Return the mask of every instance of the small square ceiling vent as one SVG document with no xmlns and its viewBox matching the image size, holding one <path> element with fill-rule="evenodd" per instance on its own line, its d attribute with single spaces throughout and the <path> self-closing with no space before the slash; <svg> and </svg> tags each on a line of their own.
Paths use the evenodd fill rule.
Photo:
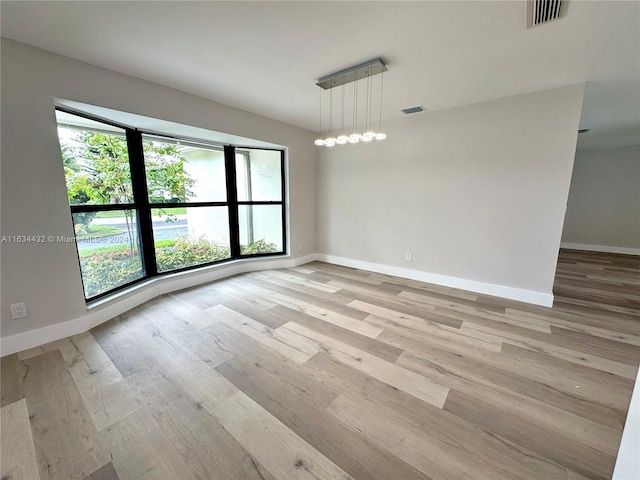
<svg viewBox="0 0 640 480">
<path fill-rule="evenodd" d="M 416 106 L 405 108 L 401 110 L 403 113 L 408 115 L 411 114 L 419 113 L 424 111 L 424 107 L 420 105 L 419 105 L 417 106 Z"/>
<path fill-rule="evenodd" d="M 527 0 L 527 28 L 533 27 L 564 17 L 566 14 L 568 0 Z"/>
</svg>

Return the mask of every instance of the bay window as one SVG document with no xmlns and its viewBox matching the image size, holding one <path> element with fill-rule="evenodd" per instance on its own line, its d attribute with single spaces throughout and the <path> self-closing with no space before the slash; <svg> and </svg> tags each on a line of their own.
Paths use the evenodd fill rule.
<svg viewBox="0 0 640 480">
<path fill-rule="evenodd" d="M 181 271 L 236 259 L 286 254 L 284 159 L 284 151 L 211 144 L 207 142 L 148 133 L 58 108 L 56 112 L 59 138 L 84 290 L 87 301 L 96 299 L 145 279 L 169 272 Z"/>
</svg>

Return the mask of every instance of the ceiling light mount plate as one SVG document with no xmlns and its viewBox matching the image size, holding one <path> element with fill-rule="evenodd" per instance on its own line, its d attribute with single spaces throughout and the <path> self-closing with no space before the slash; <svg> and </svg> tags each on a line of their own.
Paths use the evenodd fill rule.
<svg viewBox="0 0 640 480">
<path fill-rule="evenodd" d="M 371 76 L 384 72 L 388 70 L 385 64 L 381 58 L 377 58 L 366 62 L 332 74 L 319 79 L 316 85 L 326 90 L 346 84 Z"/>
</svg>

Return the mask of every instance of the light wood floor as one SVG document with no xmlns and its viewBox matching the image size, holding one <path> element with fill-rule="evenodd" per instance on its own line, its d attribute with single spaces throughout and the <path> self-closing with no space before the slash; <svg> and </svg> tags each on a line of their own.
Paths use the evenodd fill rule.
<svg viewBox="0 0 640 480">
<path fill-rule="evenodd" d="M 640 356 L 640 257 L 561 251 L 552 309 L 316 262 L 296 268 L 247 274 L 158 298 L 89 332 L 2 359 L 2 479 L 215 479 L 369 479 L 392 480 L 429 479 L 556 479 L 611 478 Z"/>
</svg>

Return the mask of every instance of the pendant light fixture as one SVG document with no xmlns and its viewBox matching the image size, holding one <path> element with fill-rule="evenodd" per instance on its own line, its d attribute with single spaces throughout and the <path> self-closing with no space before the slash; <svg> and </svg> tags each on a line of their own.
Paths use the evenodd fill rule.
<svg viewBox="0 0 640 480">
<path fill-rule="evenodd" d="M 353 144 L 375 140 L 384 140 L 387 136 L 382 131 L 381 123 L 382 119 L 383 79 L 382 73 L 387 70 L 386 64 L 379 58 L 374 60 L 352 67 L 322 78 L 316 84 L 320 87 L 319 118 L 320 131 L 322 131 L 322 90 L 329 90 L 329 137 L 325 139 L 319 138 L 314 141 L 315 145 L 331 147 L 336 145 Z M 345 85 L 349 83 L 353 83 L 353 108 L 352 112 L 353 132 L 349 136 L 345 132 Z M 380 90 L 379 119 L 377 132 L 373 132 L 373 113 L 372 109 L 373 97 L 373 76 L 381 73 Z M 358 111 L 359 85 L 361 78 L 365 84 L 366 93 L 364 131 L 363 135 L 358 133 Z M 333 90 L 337 87 L 341 87 L 340 108 L 340 128 L 336 139 L 333 130 Z"/>
</svg>

